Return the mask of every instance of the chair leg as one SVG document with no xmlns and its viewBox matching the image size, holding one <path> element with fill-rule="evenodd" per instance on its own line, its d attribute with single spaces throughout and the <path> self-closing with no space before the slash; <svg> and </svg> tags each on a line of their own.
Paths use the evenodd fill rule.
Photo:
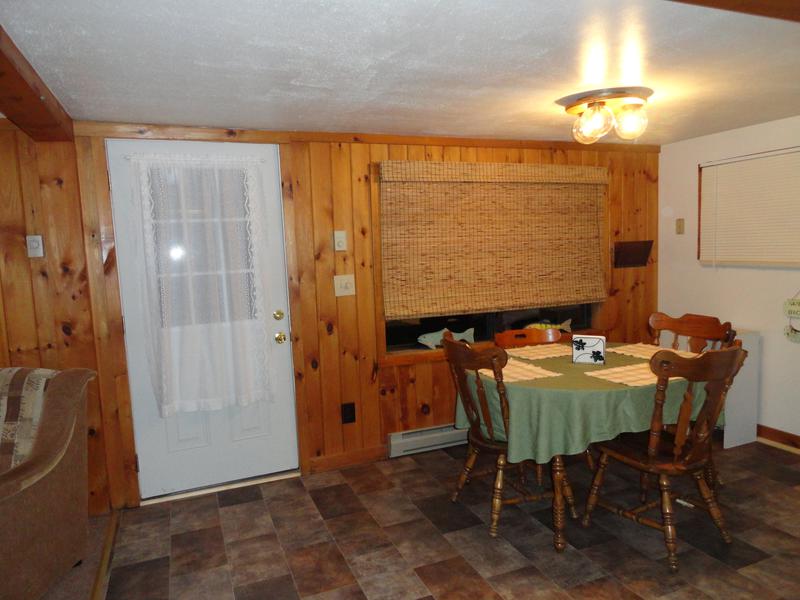
<svg viewBox="0 0 800 600">
<path fill-rule="evenodd" d="M 474 467 L 478 454 L 478 450 L 470 444 L 468 450 L 468 454 L 462 471 L 457 481 L 456 488 L 451 498 L 451 502 L 456 502 L 460 493 L 464 486 L 469 480 L 471 471 Z"/>
<path fill-rule="evenodd" d="M 536 463 L 536 471 L 537 485 L 541 488 L 543 484 L 543 467 L 540 463 Z"/>
<path fill-rule="evenodd" d="M 584 514 L 582 520 L 582 525 L 587 528 L 590 524 L 591 515 L 597 503 L 600 488 L 602 484 L 605 470 L 607 466 L 609 458 L 606 453 L 601 453 L 597 467 L 592 482 L 587 500 Z"/>
<path fill-rule="evenodd" d="M 649 485 L 649 474 L 645 472 L 640 472 L 640 500 L 641 504 L 646 504 L 647 500 Z"/>
<path fill-rule="evenodd" d="M 708 484 L 704 474 L 698 471 L 693 474 L 701 496 L 707 505 L 709 512 L 715 524 L 719 530 L 725 542 L 729 544 L 732 543 L 732 539 L 726 528 L 723 516 L 720 508 L 713 493 Z"/>
<path fill-rule="evenodd" d="M 553 502 L 554 546 L 557 552 L 562 552 L 566 547 L 566 538 L 564 532 L 565 521 L 564 514 L 564 471 L 563 460 L 560 455 L 555 455 L 552 460 L 551 474 L 553 482 Z"/>
<path fill-rule="evenodd" d="M 496 468 L 496 473 L 492 498 L 491 515 L 491 521 L 489 533 L 490 537 L 496 537 L 500 515 L 502 508 L 502 499 L 504 479 L 504 471 L 506 464 L 506 458 L 502 453 L 497 457 Z"/>
<path fill-rule="evenodd" d="M 661 505 L 663 524 L 663 531 L 668 554 L 669 569 L 672 573 L 677 572 L 678 568 L 676 533 L 674 514 L 670 492 L 670 486 L 668 476 L 662 473 L 659 477 L 659 487 L 661 494 Z"/>
<path fill-rule="evenodd" d="M 591 451 L 591 445 L 584 451 L 584 457 L 586 461 L 588 467 L 591 472 L 595 472 L 595 462 L 594 457 Z"/>
<path fill-rule="evenodd" d="M 573 492 L 567 476 L 566 471 L 564 471 L 563 478 L 563 494 L 572 519 L 577 520 L 578 516 L 575 506 L 575 501 Z"/>
<path fill-rule="evenodd" d="M 710 457 L 704 468 L 703 475 L 711 491 L 716 495 L 717 490 L 723 484 L 712 458 Z"/>
</svg>

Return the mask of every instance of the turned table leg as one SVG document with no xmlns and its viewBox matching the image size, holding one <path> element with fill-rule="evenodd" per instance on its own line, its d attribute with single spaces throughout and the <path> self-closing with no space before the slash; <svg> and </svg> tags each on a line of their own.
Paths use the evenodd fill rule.
<svg viewBox="0 0 800 600">
<path fill-rule="evenodd" d="M 562 457 L 559 455 L 555 455 L 552 460 L 553 500 L 554 545 L 556 551 L 561 552 L 566 548 L 566 537 L 564 533 L 565 519 L 564 478 L 564 466 Z"/>
</svg>

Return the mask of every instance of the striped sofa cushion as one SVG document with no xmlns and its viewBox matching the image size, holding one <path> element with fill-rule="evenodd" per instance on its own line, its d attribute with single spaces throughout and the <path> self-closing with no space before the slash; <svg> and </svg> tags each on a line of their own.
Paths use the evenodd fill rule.
<svg viewBox="0 0 800 600">
<path fill-rule="evenodd" d="M 29 457 L 33 448 L 43 408 L 45 392 L 50 381 L 58 371 L 43 369 L 15 368 L 0 369 L 0 441 L 0 474 L 17 466 Z"/>
</svg>

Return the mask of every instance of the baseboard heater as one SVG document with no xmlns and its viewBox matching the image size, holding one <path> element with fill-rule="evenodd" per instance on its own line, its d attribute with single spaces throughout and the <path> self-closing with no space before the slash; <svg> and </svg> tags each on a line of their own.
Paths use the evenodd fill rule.
<svg viewBox="0 0 800 600">
<path fill-rule="evenodd" d="M 465 443 L 467 439 L 467 429 L 457 429 L 451 424 L 446 425 L 393 433 L 389 437 L 389 457 L 396 457 L 448 447 Z"/>
</svg>

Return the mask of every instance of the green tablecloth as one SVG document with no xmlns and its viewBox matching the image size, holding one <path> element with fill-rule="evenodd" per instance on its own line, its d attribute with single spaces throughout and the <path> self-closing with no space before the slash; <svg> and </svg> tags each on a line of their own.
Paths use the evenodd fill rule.
<svg viewBox="0 0 800 600">
<path fill-rule="evenodd" d="M 607 351 L 605 365 L 573 364 L 570 356 L 529 361 L 541 367 L 563 375 L 528 381 L 506 382 L 509 410 L 508 459 L 512 462 L 534 460 L 539 463 L 546 463 L 555 455 L 577 454 L 584 451 L 590 443 L 609 440 L 624 432 L 637 432 L 649 429 L 654 403 L 655 385 L 632 387 L 585 375 L 585 372 L 646 362 L 642 359 Z M 664 423 L 674 423 L 677 419 L 678 409 L 687 385 L 686 380 L 672 380 L 669 385 L 664 411 Z M 500 413 L 499 401 L 493 379 L 483 377 L 496 434 L 499 428 L 501 440 L 506 438 Z M 469 424 L 460 401 L 456 410 L 456 428 L 467 428 Z M 695 414 L 699 410 L 705 397 L 704 385 L 695 385 Z"/>
</svg>

